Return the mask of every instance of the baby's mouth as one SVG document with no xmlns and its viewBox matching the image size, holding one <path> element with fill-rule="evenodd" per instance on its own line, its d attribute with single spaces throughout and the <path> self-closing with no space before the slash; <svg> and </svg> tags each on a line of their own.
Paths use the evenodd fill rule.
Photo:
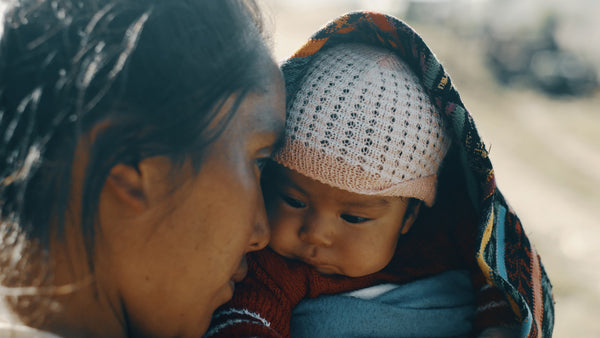
<svg viewBox="0 0 600 338">
<path fill-rule="evenodd" d="M 309 265 L 313 267 L 319 272 L 323 274 L 337 274 L 337 269 L 336 269 L 331 265 L 313 258 L 309 257 L 299 257 L 298 259 Z"/>
</svg>

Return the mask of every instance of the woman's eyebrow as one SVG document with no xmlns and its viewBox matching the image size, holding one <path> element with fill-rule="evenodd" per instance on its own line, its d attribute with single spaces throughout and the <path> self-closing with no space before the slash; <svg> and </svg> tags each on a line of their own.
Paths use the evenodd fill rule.
<svg viewBox="0 0 600 338">
<path fill-rule="evenodd" d="M 276 119 L 257 118 L 253 120 L 251 127 L 256 133 L 269 135 L 270 134 L 277 134 L 277 140 L 283 138 L 284 134 L 285 126 L 285 122 Z"/>
<path fill-rule="evenodd" d="M 277 115 L 272 107 L 268 107 L 264 114 L 259 114 L 254 118 L 248 121 L 249 127 L 259 134 L 268 134 L 266 135 L 274 134 L 276 135 L 275 140 L 275 145 L 280 145 L 282 142 L 285 135 L 285 118 L 272 118 Z M 258 107 L 259 109 L 262 107 Z"/>
<path fill-rule="evenodd" d="M 251 127 L 255 134 L 253 138 L 258 141 L 264 142 L 266 139 L 271 145 L 270 147 L 272 152 L 276 151 L 282 146 L 284 139 L 285 133 L 285 122 L 279 120 L 258 118 L 253 120 Z"/>
</svg>

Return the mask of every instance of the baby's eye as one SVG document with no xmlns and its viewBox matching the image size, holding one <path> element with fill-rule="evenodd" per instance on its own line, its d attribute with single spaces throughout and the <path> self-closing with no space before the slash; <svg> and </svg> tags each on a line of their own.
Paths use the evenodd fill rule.
<svg viewBox="0 0 600 338">
<path fill-rule="evenodd" d="M 346 214 L 342 214 L 340 217 L 344 220 L 349 223 L 357 224 L 358 223 L 362 223 L 372 220 L 368 218 L 367 218 L 350 215 Z"/>
<path fill-rule="evenodd" d="M 293 208 L 300 209 L 306 207 L 306 204 L 299 200 L 289 196 L 282 194 L 280 196 L 284 202 Z"/>
</svg>

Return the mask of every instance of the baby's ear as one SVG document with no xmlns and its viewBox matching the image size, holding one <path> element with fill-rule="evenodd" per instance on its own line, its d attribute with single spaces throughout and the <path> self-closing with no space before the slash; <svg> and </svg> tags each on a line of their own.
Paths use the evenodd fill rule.
<svg viewBox="0 0 600 338">
<path fill-rule="evenodd" d="M 405 214 L 403 218 L 403 224 L 401 230 L 401 234 L 406 234 L 410 229 L 416 220 L 419 214 L 420 208 L 423 203 L 422 201 L 415 199 L 410 199 L 408 203 L 407 208 Z"/>
</svg>

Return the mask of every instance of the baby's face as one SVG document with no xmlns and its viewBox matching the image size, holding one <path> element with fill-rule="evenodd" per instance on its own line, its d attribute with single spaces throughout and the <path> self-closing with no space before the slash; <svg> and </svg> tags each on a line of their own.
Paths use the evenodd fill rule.
<svg viewBox="0 0 600 338">
<path fill-rule="evenodd" d="M 338 274 L 353 277 L 364 276 L 381 270 L 388 264 L 393 256 L 399 234 L 407 232 L 412 222 L 410 221 L 403 227 L 403 220 L 407 207 L 408 198 L 361 195 L 341 190 L 319 182 L 281 166 L 277 166 L 272 177 L 265 187 L 265 196 L 271 231 L 270 247 L 282 256 L 303 261 L 313 266 L 320 272 L 326 274 Z"/>
</svg>

